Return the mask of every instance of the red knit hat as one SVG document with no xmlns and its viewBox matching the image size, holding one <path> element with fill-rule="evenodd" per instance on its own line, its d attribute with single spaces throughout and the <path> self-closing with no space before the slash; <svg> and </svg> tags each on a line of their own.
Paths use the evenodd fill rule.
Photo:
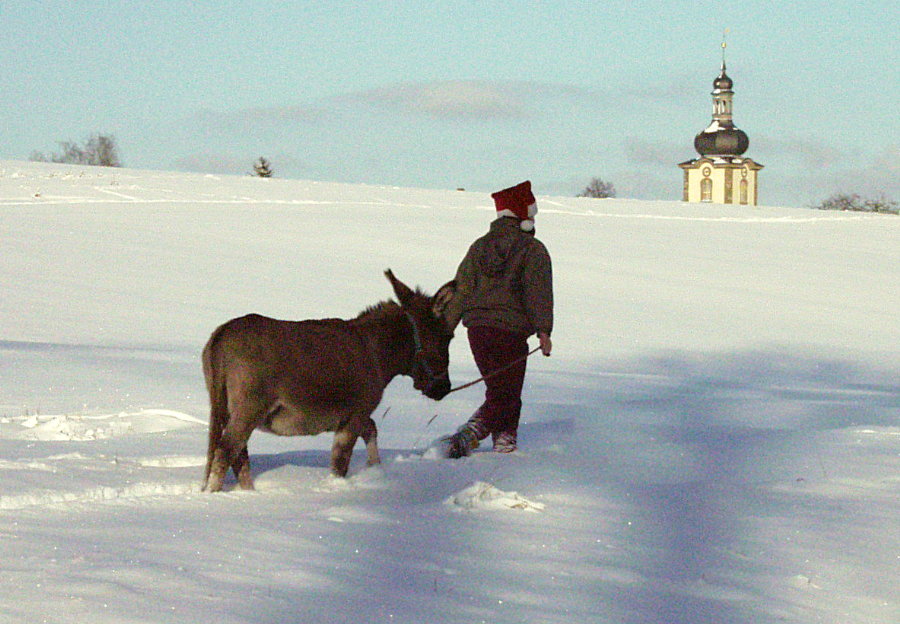
<svg viewBox="0 0 900 624">
<path fill-rule="evenodd" d="M 537 213 L 536 199 L 532 193 L 530 181 L 525 181 L 515 186 L 496 192 L 491 195 L 494 200 L 498 217 L 505 216 L 519 219 L 521 230 L 530 231 L 534 229 L 534 218 Z"/>
</svg>

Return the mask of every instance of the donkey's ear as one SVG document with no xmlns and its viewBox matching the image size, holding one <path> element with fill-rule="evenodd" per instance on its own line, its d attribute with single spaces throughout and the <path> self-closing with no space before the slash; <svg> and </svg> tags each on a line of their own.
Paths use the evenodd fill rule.
<svg viewBox="0 0 900 624">
<path fill-rule="evenodd" d="M 455 279 L 442 286 L 432 298 L 432 312 L 436 318 L 444 318 L 444 314 L 447 307 L 455 296 L 457 288 L 457 283 Z"/>
<path fill-rule="evenodd" d="M 401 306 L 406 306 L 411 304 L 415 295 L 413 291 L 394 276 L 393 272 L 389 269 L 385 271 L 386 277 L 391 284 Z"/>
</svg>

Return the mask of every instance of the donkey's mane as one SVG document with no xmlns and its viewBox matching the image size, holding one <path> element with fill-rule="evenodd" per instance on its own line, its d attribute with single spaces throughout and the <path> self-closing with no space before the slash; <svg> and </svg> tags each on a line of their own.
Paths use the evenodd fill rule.
<svg viewBox="0 0 900 624">
<path fill-rule="evenodd" d="M 401 310 L 401 306 L 391 298 L 368 307 L 357 316 L 355 320 L 366 321 L 376 321 L 390 319 Z M 426 301 L 430 299 L 429 295 L 423 292 L 419 287 L 414 292 L 415 297 L 420 297 Z"/>
<path fill-rule="evenodd" d="M 380 321 L 393 320 L 402 309 L 399 303 L 390 298 L 370 306 L 361 312 L 354 320 L 371 323 L 376 323 Z M 420 288 L 416 288 L 414 294 L 417 299 L 421 297 L 423 302 L 427 302 L 431 299 L 431 295 L 423 292 Z"/>
<path fill-rule="evenodd" d="M 368 307 L 359 314 L 355 319 L 361 321 L 369 321 L 373 322 L 388 319 L 394 316 L 402 308 L 399 304 L 392 300 L 386 300 Z"/>
</svg>

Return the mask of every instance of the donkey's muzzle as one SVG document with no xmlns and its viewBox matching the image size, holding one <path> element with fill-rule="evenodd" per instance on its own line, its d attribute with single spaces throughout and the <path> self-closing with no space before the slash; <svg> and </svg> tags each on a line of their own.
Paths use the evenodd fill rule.
<svg viewBox="0 0 900 624">
<path fill-rule="evenodd" d="M 448 376 L 443 376 L 430 381 L 424 391 L 425 396 L 434 400 L 440 400 L 446 396 L 450 392 L 451 384 Z"/>
</svg>

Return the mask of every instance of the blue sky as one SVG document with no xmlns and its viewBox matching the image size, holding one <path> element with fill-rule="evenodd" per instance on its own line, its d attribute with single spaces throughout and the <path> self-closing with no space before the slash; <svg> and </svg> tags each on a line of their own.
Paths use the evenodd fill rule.
<svg viewBox="0 0 900 624">
<path fill-rule="evenodd" d="M 719 71 L 722 31 L 728 28 L 727 69 L 735 84 L 735 123 L 751 137 L 748 156 L 763 164 L 761 204 L 807 205 L 839 190 L 900 198 L 900 76 L 896 37 L 900 3 L 880 0 L 765 2 L 564 2 L 418 1 L 396 2 L 189 2 L 0 2 L 0 158 L 26 160 L 33 151 L 54 152 L 60 140 L 80 141 L 96 131 L 115 135 L 126 167 L 243 174 L 259 155 L 271 160 L 277 177 L 488 191 L 530 178 L 539 194 L 575 195 L 595 175 L 616 184 L 620 197 L 678 200 L 682 191 L 678 163 L 693 157 L 693 137 L 710 123 L 712 81 Z"/>
</svg>

